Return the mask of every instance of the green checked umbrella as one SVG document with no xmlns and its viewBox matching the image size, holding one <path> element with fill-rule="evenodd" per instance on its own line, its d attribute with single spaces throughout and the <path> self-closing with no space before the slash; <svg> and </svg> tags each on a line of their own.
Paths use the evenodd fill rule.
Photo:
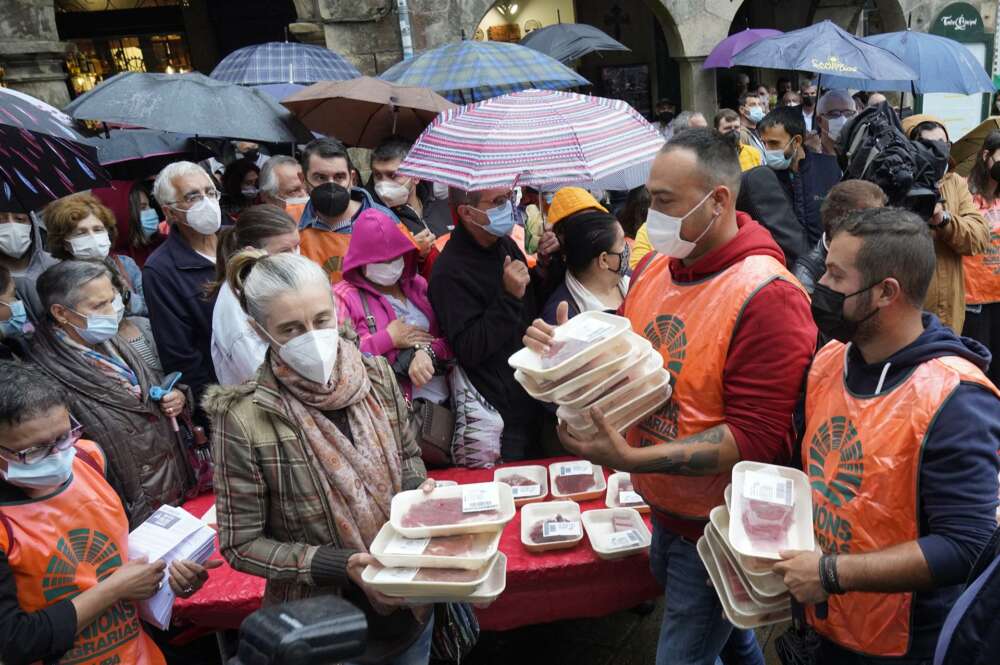
<svg viewBox="0 0 1000 665">
<path fill-rule="evenodd" d="M 480 101 L 504 94 L 532 88 L 538 89 L 557 90 L 591 85 L 589 81 L 550 56 L 520 45 L 502 42 L 463 41 L 432 49 L 414 58 L 399 63 L 382 74 L 380 78 L 401 85 L 429 88 L 455 103 L 466 104 Z"/>
</svg>

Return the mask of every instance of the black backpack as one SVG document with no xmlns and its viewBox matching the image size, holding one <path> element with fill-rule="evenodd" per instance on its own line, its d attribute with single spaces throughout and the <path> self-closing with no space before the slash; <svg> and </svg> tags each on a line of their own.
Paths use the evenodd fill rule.
<svg viewBox="0 0 1000 665">
<path fill-rule="evenodd" d="M 939 638 L 933 665 L 992 665 L 1000 661 L 1000 529 L 997 529 L 973 567 L 966 588 L 947 616 Z"/>
</svg>

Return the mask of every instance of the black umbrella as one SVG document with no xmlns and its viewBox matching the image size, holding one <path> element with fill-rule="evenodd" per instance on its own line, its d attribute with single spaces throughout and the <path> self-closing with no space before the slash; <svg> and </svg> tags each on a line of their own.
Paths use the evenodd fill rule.
<svg viewBox="0 0 1000 665">
<path fill-rule="evenodd" d="M 108 174 L 99 166 L 95 149 L 83 143 L 83 137 L 74 129 L 68 116 L 41 101 L 9 89 L 0 89 L 0 212 L 27 212 L 40 209 L 53 200 L 80 191 L 108 185 Z"/>
<path fill-rule="evenodd" d="M 188 135 L 145 129 L 110 129 L 95 136 L 84 139 L 87 144 L 96 148 L 100 164 L 110 172 L 115 179 L 126 179 L 130 180 L 156 174 L 169 163 L 181 159 L 199 161 L 215 155 L 213 147 Z"/>
<path fill-rule="evenodd" d="M 630 49 L 597 28 L 586 24 L 563 24 L 559 23 L 532 31 L 520 40 L 520 44 L 546 54 L 555 59 L 565 63 L 571 62 L 589 53 L 604 51 L 630 51 Z"/>
<path fill-rule="evenodd" d="M 124 72 L 105 81 L 72 102 L 65 110 L 75 119 L 96 121 L 206 137 L 222 137 L 274 143 L 308 142 L 312 136 L 289 112 L 267 95 L 252 88 L 219 81 L 197 73 L 163 74 Z"/>
</svg>

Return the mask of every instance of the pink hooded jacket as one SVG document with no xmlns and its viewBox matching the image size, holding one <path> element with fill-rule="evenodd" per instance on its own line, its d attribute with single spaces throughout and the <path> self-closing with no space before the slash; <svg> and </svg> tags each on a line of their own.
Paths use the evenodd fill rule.
<svg viewBox="0 0 1000 665">
<path fill-rule="evenodd" d="M 362 352 L 385 356 L 391 364 L 399 354 L 387 330 L 388 325 L 397 318 L 391 303 L 365 278 L 363 269 L 367 264 L 388 262 L 404 255 L 404 269 L 399 285 L 405 296 L 425 314 L 430 324 L 430 332 L 435 338 L 431 346 L 439 361 L 452 359 L 454 355 L 438 327 L 435 315 L 427 297 L 427 282 L 417 271 L 417 253 L 413 242 L 400 231 L 396 223 L 378 210 L 370 208 L 361 213 L 355 221 L 352 231 L 350 244 L 343 265 L 343 279 L 333 287 L 338 309 L 338 320 L 351 320 L 358 334 Z M 376 333 L 370 334 L 360 294 L 362 290 L 366 293 L 369 308 L 375 321 Z M 402 386 L 408 398 L 412 388 L 407 383 Z"/>
</svg>

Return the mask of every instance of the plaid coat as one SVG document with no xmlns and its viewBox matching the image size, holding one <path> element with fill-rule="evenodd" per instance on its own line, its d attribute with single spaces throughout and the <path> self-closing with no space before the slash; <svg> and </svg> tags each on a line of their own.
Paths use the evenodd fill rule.
<svg viewBox="0 0 1000 665">
<path fill-rule="evenodd" d="M 215 465 L 215 489 L 221 553 L 234 569 L 267 579 L 264 604 L 278 603 L 328 593 L 341 594 L 339 587 L 316 587 L 311 576 L 312 559 L 319 546 L 341 547 L 333 516 L 323 493 L 319 469 L 308 445 L 283 403 L 269 361 L 263 362 L 255 381 L 232 387 L 215 386 L 207 392 L 203 406 L 212 419 L 212 446 Z M 417 488 L 426 476 L 410 411 L 397 385 L 394 373 L 383 357 L 364 356 L 374 392 L 383 405 L 400 445 L 404 490 Z"/>
</svg>

